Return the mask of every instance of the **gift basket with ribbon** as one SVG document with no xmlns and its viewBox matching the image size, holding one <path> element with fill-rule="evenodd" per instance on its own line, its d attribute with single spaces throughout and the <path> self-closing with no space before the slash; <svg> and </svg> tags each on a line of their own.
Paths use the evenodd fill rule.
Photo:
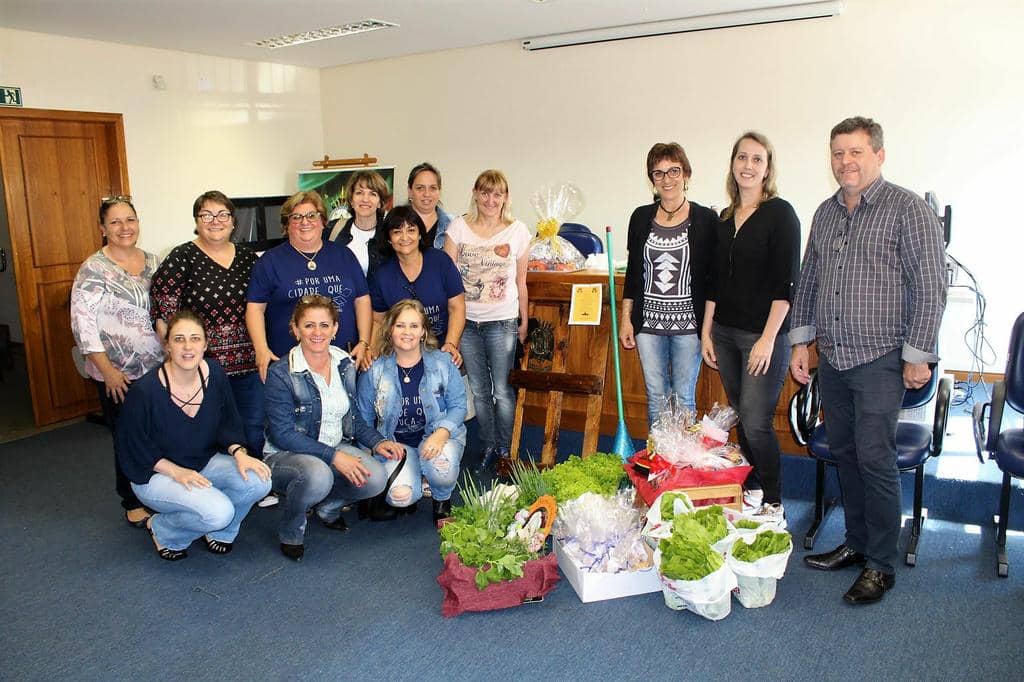
<svg viewBox="0 0 1024 682">
<path fill-rule="evenodd" d="M 586 260 L 575 246 L 558 234 L 561 225 L 578 214 L 583 209 L 583 198 L 581 192 L 573 185 L 566 183 L 543 186 L 532 195 L 531 202 L 538 216 L 537 233 L 530 243 L 528 271 L 541 271 L 571 272 L 583 269 Z"/>
</svg>

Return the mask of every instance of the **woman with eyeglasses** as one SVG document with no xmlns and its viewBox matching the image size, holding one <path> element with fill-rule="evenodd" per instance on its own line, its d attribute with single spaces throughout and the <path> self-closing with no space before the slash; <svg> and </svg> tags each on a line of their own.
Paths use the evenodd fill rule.
<svg viewBox="0 0 1024 682">
<path fill-rule="evenodd" d="M 746 487 L 750 490 L 760 485 L 763 494 L 755 514 L 774 521 L 783 521 L 784 511 L 781 499 L 780 448 L 772 420 L 787 371 L 790 348 L 788 338 L 790 301 L 799 270 L 800 246 L 800 223 L 792 206 L 777 195 L 774 149 L 766 137 L 753 131 L 744 133 L 733 146 L 726 186 L 730 201 L 718 225 L 716 253 L 702 327 L 702 355 L 709 366 L 718 369 L 730 404 L 739 414 L 738 436 L 744 452 L 754 468 Z"/>
<path fill-rule="evenodd" d="M 165 324 L 167 360 L 135 383 L 127 394 L 117 434 L 117 456 L 137 496 L 156 512 L 146 523 L 159 557 L 170 562 L 186 558 L 188 547 L 200 536 L 209 552 L 220 555 L 230 553 L 241 524 L 253 505 L 267 494 L 271 488 L 269 466 L 250 455 L 244 443 L 244 428 L 225 373 L 214 359 L 204 359 L 206 337 L 202 318 L 186 308 L 172 315 Z"/>
<path fill-rule="evenodd" d="M 380 228 L 385 214 L 385 207 L 391 195 L 385 179 L 375 171 L 361 170 L 353 173 L 346 184 L 345 199 L 351 216 L 340 229 L 336 227 L 327 231 L 327 239 L 347 247 L 355 254 L 364 274 L 373 271 L 381 261 L 381 247 L 383 239 Z"/>
<path fill-rule="evenodd" d="M 231 242 L 234 225 L 234 204 L 223 193 L 214 190 L 202 193 L 192 204 L 196 238 L 174 248 L 163 261 L 154 276 L 150 291 L 153 303 L 152 314 L 159 332 L 174 313 L 184 308 L 192 310 L 204 320 L 207 336 L 207 354 L 216 360 L 227 376 L 235 401 L 243 420 L 247 448 L 255 456 L 260 458 L 263 447 L 264 412 L 261 380 L 257 372 L 256 355 L 245 324 L 246 294 L 257 255 L 251 248 Z"/>
<path fill-rule="evenodd" d="M 690 201 L 686 195 L 692 168 L 683 148 L 675 142 L 654 144 L 647 155 L 647 175 L 657 196 L 653 203 L 635 208 L 629 222 L 627 241 L 627 269 L 625 275 L 619 335 L 624 349 L 637 349 L 643 373 L 648 403 L 648 427 L 653 424 L 672 394 L 677 395 L 685 408 L 695 412 L 696 383 L 701 362 L 700 334 L 702 326 L 708 274 L 713 253 L 718 216 L 711 210 Z"/>
<path fill-rule="evenodd" d="M 96 386 L 105 420 L 112 433 L 116 435 L 121 407 L 130 384 L 161 363 L 163 356 L 163 349 L 150 319 L 150 284 L 158 265 L 158 257 L 137 247 L 140 230 L 139 221 L 130 197 L 118 196 L 103 199 L 99 208 L 99 227 L 106 244 L 82 263 L 72 286 L 70 308 L 72 329 L 78 351 L 84 358 L 84 369 Z M 141 529 L 150 515 L 136 495 L 115 456 L 114 464 L 116 487 L 127 522 Z"/>
<path fill-rule="evenodd" d="M 510 204 L 508 180 L 500 170 L 485 170 L 475 180 L 469 212 L 453 220 L 447 231 L 444 249 L 455 263 L 462 277 L 466 300 L 466 326 L 463 332 L 461 348 L 470 382 L 483 450 L 478 470 L 484 472 L 499 458 L 508 457 L 517 395 L 507 380 L 512 368 L 517 340 L 524 341 L 527 333 L 528 299 L 526 280 L 530 235 L 525 224 L 513 217 Z"/>
<path fill-rule="evenodd" d="M 375 431 L 365 423 L 356 408 L 356 367 L 349 355 L 330 343 L 339 329 L 339 315 L 333 300 L 320 294 L 302 296 L 294 307 L 289 326 L 297 344 L 269 370 L 265 393 L 268 419 L 265 459 L 272 472 L 275 489 L 284 495 L 284 512 L 279 529 L 280 549 L 285 556 L 296 561 L 303 559 L 308 512 L 312 508 L 326 527 L 343 532 L 349 529 L 340 512 L 345 505 L 375 497 L 384 489 L 387 477 L 382 464 L 359 442 L 375 445 L 374 450 L 384 459 L 401 457 L 401 449 L 377 442 Z"/>
<path fill-rule="evenodd" d="M 281 208 L 281 223 L 288 241 L 264 253 L 255 263 L 247 294 L 246 323 L 256 354 L 256 363 L 261 379 L 265 382 L 270 363 L 284 356 L 294 344 L 289 322 L 297 300 L 305 295 L 318 294 L 327 296 L 333 300 L 339 311 L 339 329 L 332 343 L 349 353 L 359 368 L 368 367 L 370 362 L 369 341 L 372 328 L 372 310 L 365 275 L 353 252 L 337 244 L 323 239 L 324 203 L 316 191 L 298 192 L 290 197 Z"/>
<path fill-rule="evenodd" d="M 459 348 L 466 317 L 465 295 L 461 276 L 450 257 L 442 251 L 429 247 L 423 222 L 415 210 L 409 206 L 397 206 L 390 212 L 384 222 L 382 232 L 386 237 L 383 253 L 385 260 L 372 275 L 369 282 L 375 330 L 381 325 L 386 312 L 394 305 L 405 298 L 419 301 L 425 309 L 431 329 L 442 350 L 450 355 L 457 366 L 463 365 Z"/>
<path fill-rule="evenodd" d="M 400 458 L 389 457 L 384 463 L 388 476 L 388 482 L 382 494 L 390 507 L 412 509 L 422 495 L 421 476 L 426 478 L 432 493 L 433 521 L 450 516 L 452 494 L 458 480 L 466 433 L 464 422 L 467 407 L 465 388 L 457 368 L 448 354 L 439 351 L 423 306 L 417 300 L 407 299 L 398 302 L 386 313 L 374 341 L 378 358 L 358 382 L 358 409 L 363 421 L 370 425 L 374 432 L 372 439 L 363 442 L 377 451 L 401 452 Z"/>
<path fill-rule="evenodd" d="M 408 178 L 408 203 L 416 211 L 423 223 L 426 231 L 424 241 L 425 245 L 443 249 L 445 234 L 453 217 L 441 207 L 440 196 L 442 187 L 440 171 L 429 162 L 422 162 L 411 169 Z"/>
</svg>

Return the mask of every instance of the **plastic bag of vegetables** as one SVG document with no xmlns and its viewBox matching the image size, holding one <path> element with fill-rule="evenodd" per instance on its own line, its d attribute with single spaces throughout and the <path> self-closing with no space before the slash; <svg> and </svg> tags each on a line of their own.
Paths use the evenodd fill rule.
<svg viewBox="0 0 1024 682">
<path fill-rule="evenodd" d="M 768 605 L 775 599 L 777 582 L 784 575 L 793 546 L 791 535 L 770 525 L 764 525 L 753 536 L 742 536 L 738 538 L 726 556 L 726 564 L 736 576 L 737 585 L 734 591 L 741 604 L 747 608 L 755 608 Z"/>
<path fill-rule="evenodd" d="M 672 522 L 676 515 L 688 514 L 694 511 L 694 506 L 686 493 L 680 490 L 670 490 L 662 493 L 654 500 L 646 515 L 646 523 L 642 531 L 643 535 L 657 539 L 668 538 L 672 533 Z"/>
<path fill-rule="evenodd" d="M 663 589 L 663 596 L 668 607 L 675 610 L 689 610 L 709 620 L 721 620 L 731 613 L 730 594 L 737 584 L 736 579 L 720 554 L 711 548 L 711 536 L 707 529 L 693 518 L 684 516 L 674 522 L 671 536 L 660 541 L 655 556 Z"/>
</svg>

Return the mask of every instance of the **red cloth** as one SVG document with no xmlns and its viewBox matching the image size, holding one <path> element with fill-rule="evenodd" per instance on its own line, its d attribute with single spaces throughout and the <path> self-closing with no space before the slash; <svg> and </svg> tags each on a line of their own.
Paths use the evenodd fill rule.
<svg viewBox="0 0 1024 682">
<path fill-rule="evenodd" d="M 639 458 L 646 458 L 646 449 L 637 453 L 623 466 L 630 480 L 648 507 L 663 491 L 685 488 L 691 488 L 729 484 L 743 484 L 752 469 L 751 465 L 736 466 L 718 470 L 672 467 L 669 472 L 658 478 L 653 486 L 647 479 L 647 474 L 637 470 L 632 463 Z M 706 500 L 701 502 L 712 503 Z"/>
<path fill-rule="evenodd" d="M 445 557 L 445 564 L 437 580 L 443 591 L 442 616 L 453 617 L 469 611 L 488 611 L 518 606 L 526 599 L 544 596 L 554 588 L 560 579 L 556 557 L 553 553 L 537 559 L 530 560 L 525 563 L 523 577 L 514 580 L 492 583 L 482 590 L 477 587 L 475 580 L 477 569 L 463 565 L 455 553 L 451 552 Z"/>
</svg>

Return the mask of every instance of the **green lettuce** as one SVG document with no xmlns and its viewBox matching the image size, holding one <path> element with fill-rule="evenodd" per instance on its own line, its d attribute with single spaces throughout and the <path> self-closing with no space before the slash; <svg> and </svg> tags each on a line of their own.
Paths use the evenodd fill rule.
<svg viewBox="0 0 1024 682">
<path fill-rule="evenodd" d="M 737 560 L 745 562 L 753 562 L 764 557 L 782 553 L 790 549 L 792 545 L 791 535 L 787 532 L 766 531 L 757 535 L 752 543 L 748 544 L 739 538 L 731 549 L 732 554 Z"/>
</svg>

